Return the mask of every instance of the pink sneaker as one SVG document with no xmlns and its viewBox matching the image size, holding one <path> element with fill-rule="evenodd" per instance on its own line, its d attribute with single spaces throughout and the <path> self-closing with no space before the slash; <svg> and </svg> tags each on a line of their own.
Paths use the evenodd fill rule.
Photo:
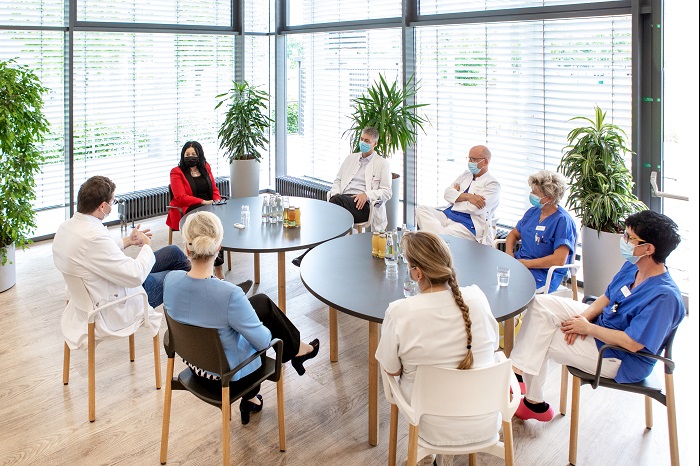
<svg viewBox="0 0 700 466">
<path fill-rule="evenodd" d="M 519 382 L 521 393 L 523 396 L 527 394 L 527 388 L 525 383 L 523 382 Z"/>
<path fill-rule="evenodd" d="M 533 411 L 525 405 L 525 398 L 523 398 L 520 403 L 514 415 L 523 420 L 533 419 L 537 420 L 541 422 L 548 422 L 552 420 L 554 416 L 554 411 L 550 405 L 546 411 L 542 413 L 537 413 Z"/>
</svg>

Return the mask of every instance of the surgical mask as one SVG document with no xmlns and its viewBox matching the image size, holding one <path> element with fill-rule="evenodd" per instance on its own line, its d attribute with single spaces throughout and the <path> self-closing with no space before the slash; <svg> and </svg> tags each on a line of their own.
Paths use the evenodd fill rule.
<svg viewBox="0 0 700 466">
<path fill-rule="evenodd" d="M 624 259 L 635 265 L 642 256 L 634 256 L 634 251 L 636 246 L 630 243 L 625 242 L 623 238 L 620 238 L 620 252 Z"/>
<path fill-rule="evenodd" d="M 533 193 L 529 193 L 529 200 L 532 206 L 536 207 L 541 209 L 543 206 L 541 203 L 541 198 L 537 196 Z"/>
<path fill-rule="evenodd" d="M 184 165 L 187 167 L 193 167 L 197 166 L 199 160 L 198 157 L 184 157 Z"/>
<path fill-rule="evenodd" d="M 468 162 L 468 170 L 474 175 L 478 174 L 481 170 L 478 165 L 479 165 L 479 162 Z"/>
<path fill-rule="evenodd" d="M 371 144 L 368 143 L 364 141 L 360 141 L 359 144 L 359 148 L 362 153 L 368 153 L 370 152 L 372 148 Z"/>
</svg>

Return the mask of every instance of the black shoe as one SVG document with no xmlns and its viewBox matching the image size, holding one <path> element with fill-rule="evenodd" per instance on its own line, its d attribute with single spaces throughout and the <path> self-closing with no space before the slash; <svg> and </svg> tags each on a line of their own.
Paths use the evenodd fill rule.
<svg viewBox="0 0 700 466">
<path fill-rule="evenodd" d="M 300 376 L 305 373 L 305 369 L 303 363 L 307 360 L 316 357 L 319 351 L 320 344 L 318 339 L 314 339 L 313 341 L 309 343 L 313 348 L 312 351 L 304 355 L 292 358 L 291 363 L 294 368 Z"/>
<path fill-rule="evenodd" d="M 243 282 L 236 285 L 239 287 L 243 290 L 244 294 L 246 294 L 249 292 L 253 285 L 253 281 L 251 280 L 247 280 Z"/>
<path fill-rule="evenodd" d="M 302 255 L 297 257 L 292 260 L 292 264 L 300 268 L 302 260 L 304 256 L 305 255 Z"/>
<path fill-rule="evenodd" d="M 263 407 L 263 397 L 259 394 L 255 397 L 260 401 L 259 405 L 246 400 L 242 400 L 239 407 L 241 415 L 241 421 L 243 425 L 249 424 L 250 418 L 250 413 L 257 413 L 261 411 Z"/>
</svg>

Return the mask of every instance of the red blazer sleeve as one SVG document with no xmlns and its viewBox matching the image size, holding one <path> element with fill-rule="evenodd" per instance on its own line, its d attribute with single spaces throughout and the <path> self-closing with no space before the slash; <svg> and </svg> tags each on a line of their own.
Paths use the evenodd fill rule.
<svg viewBox="0 0 700 466">
<path fill-rule="evenodd" d="M 192 190 L 190 185 L 181 169 L 178 167 L 174 167 L 170 173 L 170 183 L 173 195 L 170 205 L 182 208 L 185 213 L 188 208 L 194 205 L 198 205 L 202 203 L 203 199 L 193 196 Z"/>
<path fill-rule="evenodd" d="M 210 179 L 212 183 L 212 199 L 216 201 L 221 199 L 220 191 L 219 190 L 216 184 L 215 178 L 213 175 L 210 165 L 206 162 L 206 168 L 208 172 Z"/>
</svg>

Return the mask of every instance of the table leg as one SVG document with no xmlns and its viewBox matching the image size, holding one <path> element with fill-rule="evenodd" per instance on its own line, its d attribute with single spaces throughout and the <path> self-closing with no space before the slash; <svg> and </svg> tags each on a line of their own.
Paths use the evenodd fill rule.
<svg viewBox="0 0 700 466">
<path fill-rule="evenodd" d="M 504 321 L 504 353 L 508 358 L 513 348 L 514 340 L 514 335 L 515 319 L 511 318 Z"/>
<path fill-rule="evenodd" d="M 278 306 L 286 315 L 286 279 L 285 256 L 285 252 L 278 252 Z"/>
<path fill-rule="evenodd" d="M 330 343 L 330 362 L 338 362 L 338 333 L 337 314 L 337 310 L 332 307 L 329 307 L 329 321 Z"/>
<path fill-rule="evenodd" d="M 254 253 L 254 283 L 259 285 L 260 281 L 260 253 Z"/>
<path fill-rule="evenodd" d="M 370 445 L 375 446 L 378 444 L 378 369 L 378 364 L 375 355 L 378 346 L 379 334 L 379 324 L 375 322 L 369 322 L 369 361 L 368 365 L 369 369 L 368 387 L 369 391 L 368 436 L 368 441 Z"/>
</svg>

